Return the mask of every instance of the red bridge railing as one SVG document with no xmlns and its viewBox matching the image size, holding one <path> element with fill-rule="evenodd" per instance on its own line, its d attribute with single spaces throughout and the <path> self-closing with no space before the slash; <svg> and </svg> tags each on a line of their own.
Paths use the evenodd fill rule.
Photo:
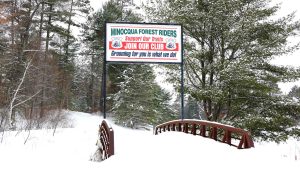
<svg viewBox="0 0 300 169">
<path fill-rule="evenodd" d="M 251 137 L 250 136 L 249 132 L 246 131 L 242 129 L 214 122 L 199 120 L 175 120 L 173 121 L 167 122 L 159 125 L 155 127 L 154 134 L 156 135 L 163 132 L 170 131 L 176 131 L 193 134 L 194 135 L 198 135 L 216 140 L 230 145 L 233 146 L 237 147 L 239 149 L 255 147 Z M 237 140 L 237 145 L 236 143 Z"/>
<path fill-rule="evenodd" d="M 102 157 L 103 160 L 108 158 L 113 155 L 114 155 L 114 132 L 111 126 L 109 126 L 107 122 L 104 119 L 99 127 L 100 144 Z"/>
</svg>

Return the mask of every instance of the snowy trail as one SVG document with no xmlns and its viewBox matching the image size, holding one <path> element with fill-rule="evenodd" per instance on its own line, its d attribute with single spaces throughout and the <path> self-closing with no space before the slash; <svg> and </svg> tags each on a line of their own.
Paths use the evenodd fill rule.
<svg viewBox="0 0 300 169">
<path fill-rule="evenodd" d="M 120 127 L 112 124 L 115 134 L 115 155 L 101 163 L 89 161 L 90 156 L 93 154 L 96 148 L 95 144 L 97 139 L 98 126 L 102 120 L 99 116 L 75 112 L 71 113 L 74 128 L 58 129 L 54 137 L 52 135 L 53 130 L 38 130 L 32 131 L 28 142 L 24 145 L 23 143 L 27 136 L 28 132 L 22 132 L 15 136 L 16 132 L 5 133 L 5 138 L 4 142 L 0 144 L 0 169 L 42 169 L 55 169 L 65 168 L 80 169 L 94 169 L 128 168 L 132 169 L 149 168 L 209 168 L 240 168 L 243 166 L 247 168 L 260 168 L 264 167 L 296 169 L 300 168 L 300 161 L 296 162 L 288 158 L 282 156 L 281 154 L 287 154 L 288 147 L 280 146 L 273 144 L 256 144 L 256 149 L 240 150 L 221 143 L 216 142 L 213 140 L 182 133 L 164 133 L 157 135 L 153 135 L 151 131 L 132 130 Z"/>
<path fill-rule="evenodd" d="M 53 130 L 32 130 L 29 138 L 26 144 L 24 146 L 24 142 L 28 136 L 28 132 L 22 132 L 16 135 L 16 132 L 5 133 L 5 137 L 3 142 L 0 146 L 0 166 L 6 166 L 2 169 L 14 169 L 23 168 L 27 169 L 56 168 L 86 168 L 87 165 L 98 166 L 99 164 L 88 161 L 92 153 L 95 149 L 95 145 L 97 137 L 98 128 L 101 118 L 98 116 L 92 116 L 88 114 L 81 113 L 72 117 L 74 128 L 58 129 L 53 137 Z"/>
<path fill-rule="evenodd" d="M 239 150 L 233 147 L 208 139 L 197 136 L 189 135 L 182 133 L 165 133 L 155 136 L 150 134 L 148 135 L 144 133 L 135 134 L 135 140 L 130 139 L 131 135 L 126 135 L 124 131 L 124 137 L 121 142 L 117 143 L 120 147 L 116 149 L 116 155 L 103 162 L 102 168 L 133 168 L 137 169 L 142 168 L 200 168 L 234 168 L 239 169 L 243 167 L 250 168 L 259 168 L 263 167 L 270 168 L 270 167 L 281 168 L 298 169 L 300 165 L 287 160 L 281 159 L 276 152 L 272 153 L 268 152 L 264 152 L 264 149 L 256 148 L 258 149 Z"/>
</svg>

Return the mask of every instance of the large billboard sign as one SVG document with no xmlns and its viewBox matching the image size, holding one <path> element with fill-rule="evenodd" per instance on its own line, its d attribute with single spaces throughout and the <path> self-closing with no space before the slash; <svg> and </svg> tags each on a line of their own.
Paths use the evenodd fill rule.
<svg viewBox="0 0 300 169">
<path fill-rule="evenodd" d="M 106 62 L 138 62 L 161 63 L 182 63 L 182 30 L 181 25 L 154 24 L 121 23 L 106 23 Z"/>
</svg>

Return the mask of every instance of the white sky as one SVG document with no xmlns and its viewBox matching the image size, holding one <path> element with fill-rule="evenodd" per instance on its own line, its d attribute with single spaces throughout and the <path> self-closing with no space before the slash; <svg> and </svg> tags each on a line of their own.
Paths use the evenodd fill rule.
<svg viewBox="0 0 300 169">
<path fill-rule="evenodd" d="M 274 4 L 281 3 L 281 8 L 279 12 L 278 13 L 279 16 L 283 16 L 288 14 L 294 11 L 296 11 L 296 18 L 294 19 L 300 20 L 300 0 L 271 0 L 271 4 Z M 277 57 L 271 62 L 278 65 L 284 65 L 294 67 L 300 67 L 300 49 L 289 55 Z M 300 86 L 300 79 L 299 81 L 290 83 L 279 83 L 279 86 L 284 93 L 288 93 L 293 86 L 296 85 Z M 107 0 L 90 0 L 91 2 L 91 6 L 96 10 L 100 8 Z M 300 42 L 300 36 L 292 38 L 290 43 L 294 44 Z M 133 0 L 139 3 L 142 1 L 148 1 L 146 0 Z"/>
</svg>

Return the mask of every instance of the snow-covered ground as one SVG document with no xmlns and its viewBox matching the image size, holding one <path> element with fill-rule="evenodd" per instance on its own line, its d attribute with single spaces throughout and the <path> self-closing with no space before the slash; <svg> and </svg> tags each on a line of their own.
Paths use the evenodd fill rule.
<svg viewBox="0 0 300 169">
<path fill-rule="evenodd" d="M 102 162 L 93 162 L 89 160 L 96 149 L 96 145 L 98 126 L 102 120 L 100 116 L 77 112 L 68 112 L 70 119 L 72 119 L 74 128 L 59 128 L 53 137 L 53 130 L 35 130 L 31 131 L 29 138 L 24 146 L 24 142 L 28 136 L 28 132 L 6 132 L 2 143 L 0 143 L 0 169 L 53 169 L 103 169 L 126 168 L 134 169 L 149 168 L 226 168 L 232 169 L 237 168 L 275 168 L 300 169 L 300 142 L 295 140 L 289 140 L 286 144 L 264 143 L 255 143 L 256 148 L 241 150 L 209 139 L 182 133 L 174 132 L 168 132 L 153 136 L 152 131 L 133 130 L 117 126 L 112 124 L 115 134 L 115 155 L 108 159 Z M 295 157 L 299 158 L 296 161 Z"/>
</svg>

